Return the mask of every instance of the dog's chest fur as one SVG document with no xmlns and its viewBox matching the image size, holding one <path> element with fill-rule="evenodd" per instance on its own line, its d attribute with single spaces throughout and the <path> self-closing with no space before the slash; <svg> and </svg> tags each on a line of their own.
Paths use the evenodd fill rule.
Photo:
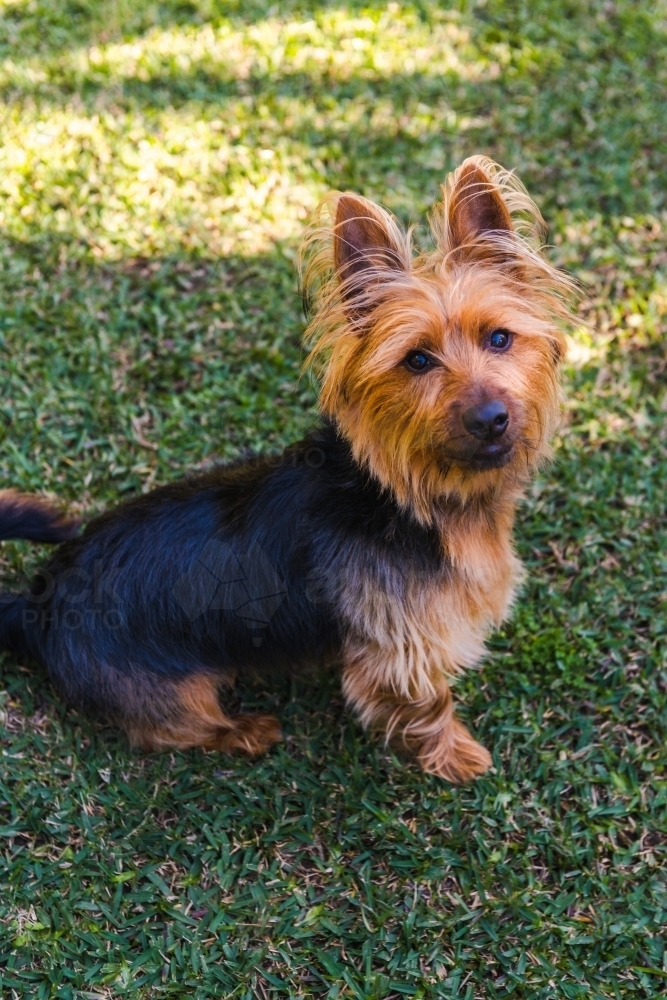
<svg viewBox="0 0 667 1000">
<path fill-rule="evenodd" d="M 505 619 L 522 576 L 522 567 L 511 546 L 511 515 L 492 521 L 469 522 L 443 534 L 443 555 L 437 570 L 416 569 L 407 565 L 351 560 L 344 575 L 342 597 L 343 617 L 347 624 L 346 659 L 363 659 L 367 669 L 372 669 L 379 684 L 413 698 L 427 695 L 437 674 L 453 675 L 465 668 L 476 665 L 483 655 L 485 637 Z"/>
</svg>

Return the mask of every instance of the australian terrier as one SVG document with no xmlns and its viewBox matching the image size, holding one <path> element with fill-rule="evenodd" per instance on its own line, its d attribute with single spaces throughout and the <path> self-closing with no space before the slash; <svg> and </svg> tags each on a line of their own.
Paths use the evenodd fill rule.
<svg viewBox="0 0 667 1000">
<path fill-rule="evenodd" d="M 260 714 L 229 715 L 224 708 L 224 689 L 240 671 L 291 668 L 323 658 L 342 663 L 342 692 L 365 726 L 407 746 L 424 770 L 461 783 L 487 771 L 492 759 L 455 715 L 449 681 L 483 656 L 485 636 L 505 619 L 523 575 L 511 541 L 516 505 L 532 472 L 546 456 L 559 413 L 559 377 L 570 284 L 541 253 L 542 217 L 514 175 L 479 155 L 466 160 L 448 179 L 430 220 L 434 249 L 418 254 L 397 222 L 376 204 L 355 195 L 335 193 L 325 199 L 304 242 L 302 272 L 313 315 L 306 334 L 311 362 L 321 381 L 319 428 L 278 457 L 258 457 L 161 487 L 94 519 L 80 536 L 67 539 L 23 593 L 0 595 L 0 646 L 42 662 L 69 702 L 122 726 L 132 742 L 146 749 L 194 747 L 259 754 L 282 737 L 277 718 Z M 0 537 L 65 538 L 75 528 L 33 499 L 10 493 L 0 496 Z"/>
</svg>

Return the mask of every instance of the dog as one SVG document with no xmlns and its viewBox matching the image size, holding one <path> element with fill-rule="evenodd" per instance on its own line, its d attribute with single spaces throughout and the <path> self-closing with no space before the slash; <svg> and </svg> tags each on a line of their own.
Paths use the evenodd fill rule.
<svg viewBox="0 0 667 1000">
<path fill-rule="evenodd" d="M 544 257 L 542 217 L 515 176 L 483 156 L 470 157 L 448 178 L 429 222 L 434 246 L 420 253 L 390 213 L 356 194 L 334 193 L 325 199 L 306 235 L 299 264 L 312 315 L 306 333 L 310 364 L 320 381 L 320 424 L 280 456 L 256 457 L 160 487 L 90 521 L 83 533 L 64 542 L 23 593 L 0 596 L 0 647 L 41 662 L 69 703 L 122 727 L 132 743 L 146 750 L 195 747 L 257 755 L 282 738 L 279 721 L 268 714 L 229 714 L 224 707 L 225 691 L 240 671 L 292 670 L 317 660 L 342 663 L 342 691 L 363 725 L 406 747 L 424 771 L 460 783 L 487 771 L 492 758 L 456 717 L 449 682 L 483 657 L 485 637 L 506 618 L 523 575 L 512 541 L 515 510 L 532 473 L 550 453 L 549 441 L 559 420 L 561 367 L 572 284 Z M 0 533 L 12 501 L 0 499 Z"/>
</svg>

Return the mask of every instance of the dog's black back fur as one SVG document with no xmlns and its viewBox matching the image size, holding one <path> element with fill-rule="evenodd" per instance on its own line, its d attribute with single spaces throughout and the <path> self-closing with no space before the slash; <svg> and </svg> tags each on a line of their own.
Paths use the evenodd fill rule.
<svg viewBox="0 0 667 1000">
<path fill-rule="evenodd" d="M 354 461 L 349 447 L 330 424 L 324 426 L 277 458 L 261 458 L 222 467 L 196 478 L 187 478 L 130 501 L 91 521 L 81 536 L 65 543 L 23 596 L 4 594 L 0 620 L 0 645 L 40 660 L 70 700 L 81 707 L 113 718 L 123 715 L 126 686 L 115 684 L 114 677 L 131 679 L 148 692 L 167 679 L 179 681 L 203 669 L 234 673 L 248 669 L 265 670 L 313 662 L 340 649 L 344 627 L 342 581 L 356 575 L 396 590 L 406 576 L 443 573 L 441 547 L 436 531 L 422 527 Z"/>
</svg>

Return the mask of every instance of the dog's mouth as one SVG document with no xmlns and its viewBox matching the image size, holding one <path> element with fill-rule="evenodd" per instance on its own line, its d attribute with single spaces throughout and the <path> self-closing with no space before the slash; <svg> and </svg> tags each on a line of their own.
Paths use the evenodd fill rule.
<svg viewBox="0 0 667 1000">
<path fill-rule="evenodd" d="M 482 445 L 478 448 L 474 455 L 468 459 L 468 467 L 476 471 L 481 471 L 501 468 L 508 463 L 511 457 L 513 449 L 513 445 L 508 443 L 506 444 L 488 442 Z"/>
<path fill-rule="evenodd" d="M 456 453 L 444 450 L 441 454 L 441 464 L 448 467 L 454 464 L 474 472 L 479 472 L 502 468 L 511 460 L 514 447 L 513 442 L 507 441 L 481 442 L 471 451 Z"/>
</svg>

